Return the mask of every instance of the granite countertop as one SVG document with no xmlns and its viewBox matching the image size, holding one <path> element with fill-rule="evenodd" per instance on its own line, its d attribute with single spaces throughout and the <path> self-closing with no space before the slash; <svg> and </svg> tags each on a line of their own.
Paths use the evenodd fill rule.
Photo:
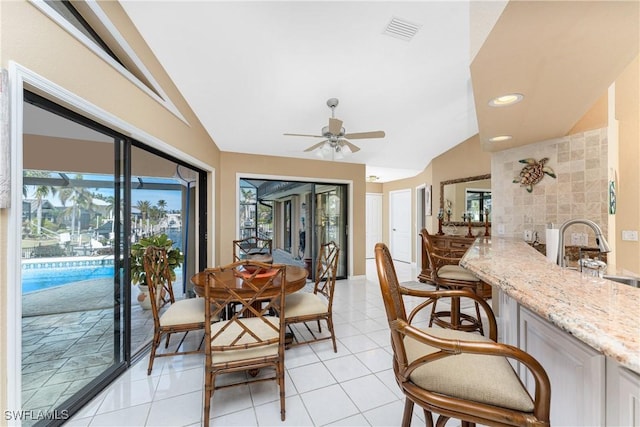
<svg viewBox="0 0 640 427">
<path fill-rule="evenodd" d="M 561 268 L 522 240 L 492 237 L 488 238 L 478 238 L 459 263 L 489 284 L 496 286 L 523 306 L 605 355 L 614 359 L 623 366 L 640 374 L 640 289 L 605 279 L 584 276 L 575 270 Z"/>
</svg>

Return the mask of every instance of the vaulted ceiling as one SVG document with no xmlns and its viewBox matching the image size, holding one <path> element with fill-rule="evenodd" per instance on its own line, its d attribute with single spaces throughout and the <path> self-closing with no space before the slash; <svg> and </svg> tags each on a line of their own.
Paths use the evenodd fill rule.
<svg viewBox="0 0 640 427">
<path fill-rule="evenodd" d="M 596 102 L 626 64 L 638 54 L 638 1 L 569 2 L 367 1 L 193 1 L 122 1 L 121 4 L 219 148 L 224 151 L 316 159 L 315 153 L 303 151 L 320 140 L 313 138 L 282 135 L 286 133 L 319 134 L 331 115 L 327 100 L 334 97 L 340 99 L 334 115 L 343 121 L 346 133 L 385 130 L 386 138 L 352 140 L 362 149 L 339 161 L 367 164 L 367 175 L 379 175 L 381 182 L 416 175 L 435 157 L 478 133 L 485 149 L 490 151 L 561 136 Z M 524 100 L 515 106 L 496 108 L 486 105 L 491 97 L 513 92 L 525 94 Z M 411 37 L 385 31 L 393 18 L 417 32 Z M 509 142 L 490 145 L 488 137 L 507 133 L 513 136 Z"/>
</svg>

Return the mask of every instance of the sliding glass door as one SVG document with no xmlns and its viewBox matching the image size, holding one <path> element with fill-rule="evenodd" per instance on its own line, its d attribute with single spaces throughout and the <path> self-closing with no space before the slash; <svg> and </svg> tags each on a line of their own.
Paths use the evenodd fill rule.
<svg viewBox="0 0 640 427">
<path fill-rule="evenodd" d="M 248 232 L 255 232 L 256 223 L 259 231 L 269 230 L 269 233 L 259 233 L 261 237 L 272 238 L 274 246 L 274 258 L 279 262 L 304 266 L 310 270 L 310 275 L 314 275 L 313 269 L 320 244 L 334 241 L 340 248 L 338 278 L 347 278 L 348 242 L 347 236 L 348 222 L 348 184 L 317 183 L 241 178 L 239 192 L 239 236 L 247 237 Z"/>
<path fill-rule="evenodd" d="M 340 278 L 346 278 L 347 274 L 346 263 L 347 243 L 348 243 L 346 230 L 348 213 L 347 208 L 347 186 L 338 184 L 328 185 L 324 184 L 320 185 L 315 185 L 315 212 L 314 221 L 315 231 L 314 248 L 318 248 L 320 244 L 327 243 L 332 241 L 336 243 L 340 250 L 337 275 Z M 314 259 L 318 255 L 314 253 Z"/>
<path fill-rule="evenodd" d="M 152 314 L 140 302 L 140 293 L 130 279 L 129 256 L 131 245 L 143 239 L 165 233 L 183 253 L 185 262 L 176 272 L 175 294 L 178 299 L 189 296 L 189 278 L 196 270 L 206 267 L 206 173 L 29 92 L 25 92 L 23 135 L 22 263 L 20 290 L 22 297 L 22 408 L 30 414 L 43 414 L 43 418 L 23 419 L 23 425 L 57 425 L 62 423 L 127 368 L 131 361 L 145 354 L 153 333 Z"/>
<path fill-rule="evenodd" d="M 61 423 L 94 394 L 105 380 L 126 368 L 124 307 L 127 297 L 123 264 L 129 246 L 123 238 L 122 219 L 126 209 L 126 192 L 124 187 L 113 183 L 122 183 L 125 175 L 125 141 L 118 134 L 92 122 L 80 120 L 78 116 L 28 92 L 25 96 L 23 145 L 22 260 L 22 409 L 53 416 L 53 420 L 26 419 L 22 425 Z"/>
</svg>

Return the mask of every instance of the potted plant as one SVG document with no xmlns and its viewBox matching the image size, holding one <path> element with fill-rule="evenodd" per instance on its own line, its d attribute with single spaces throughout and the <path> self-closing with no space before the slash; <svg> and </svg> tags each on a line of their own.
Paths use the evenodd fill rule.
<svg viewBox="0 0 640 427">
<path fill-rule="evenodd" d="M 139 303 L 143 309 L 151 309 L 151 304 L 149 298 L 145 272 L 144 267 L 144 254 L 147 247 L 152 246 L 162 247 L 166 249 L 169 262 L 169 269 L 172 282 L 176 280 L 175 269 L 182 265 L 184 258 L 182 252 L 178 249 L 173 247 L 173 242 L 166 234 L 162 233 L 144 238 L 132 245 L 130 258 L 131 278 L 132 284 L 137 285 L 140 291 L 138 298 Z"/>
</svg>

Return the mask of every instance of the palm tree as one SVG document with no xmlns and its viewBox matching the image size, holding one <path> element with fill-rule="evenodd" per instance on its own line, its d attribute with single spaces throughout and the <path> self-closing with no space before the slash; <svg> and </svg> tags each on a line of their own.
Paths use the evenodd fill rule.
<svg viewBox="0 0 640 427">
<path fill-rule="evenodd" d="M 93 210 L 93 200 L 92 193 L 83 187 L 74 187 L 70 188 L 66 187 L 60 190 L 60 199 L 64 207 L 69 200 L 72 204 L 66 211 L 71 214 L 71 224 L 70 231 L 73 236 L 77 224 L 77 233 L 79 236 L 81 229 L 80 217 L 79 213 L 82 209 L 87 210 L 91 213 Z M 74 180 L 83 180 L 83 175 L 76 175 Z"/>
<path fill-rule="evenodd" d="M 47 198 L 51 194 L 52 196 L 56 194 L 57 191 L 55 187 L 44 185 L 40 185 L 35 188 L 34 195 L 36 199 L 37 207 L 37 226 L 36 233 L 39 237 L 41 235 L 42 225 L 42 208 L 43 200 Z"/>
<path fill-rule="evenodd" d="M 55 195 L 57 190 L 53 187 L 45 185 L 37 185 L 34 190 L 34 197 L 36 198 L 37 206 L 37 235 L 41 235 L 42 219 L 42 208 L 43 200 L 47 198 L 50 194 Z M 39 170 L 24 170 L 24 177 L 45 178 L 49 178 L 51 173 Z M 28 185 L 23 185 L 22 191 L 25 198 L 28 196 Z"/>
<path fill-rule="evenodd" d="M 151 209 L 151 204 L 149 201 L 145 201 L 139 200 L 136 205 L 137 209 L 140 211 L 141 217 L 143 223 L 144 225 L 144 221 L 148 218 L 150 207 Z"/>
</svg>

